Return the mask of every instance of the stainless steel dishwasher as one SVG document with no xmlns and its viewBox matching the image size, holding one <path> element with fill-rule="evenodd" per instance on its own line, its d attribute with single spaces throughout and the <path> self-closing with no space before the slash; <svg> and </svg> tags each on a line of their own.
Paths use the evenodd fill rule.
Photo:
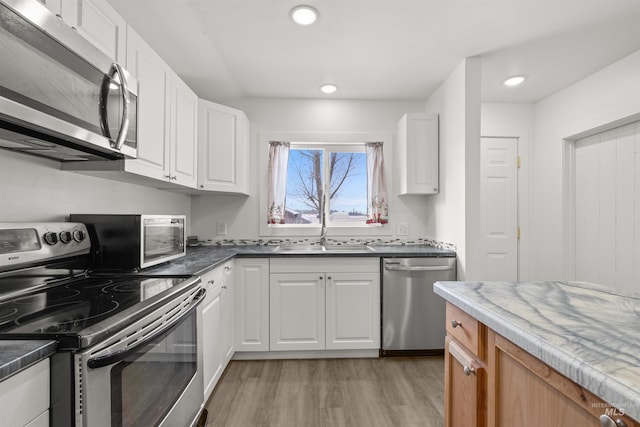
<svg viewBox="0 0 640 427">
<path fill-rule="evenodd" d="M 445 301 L 433 292 L 433 284 L 437 281 L 450 281 L 456 279 L 456 257 L 441 257 L 439 258 L 383 258 L 382 263 L 383 274 L 382 281 L 383 294 L 382 303 L 382 343 L 380 352 L 381 356 L 406 355 L 430 355 L 443 354 L 445 335 Z"/>
</svg>

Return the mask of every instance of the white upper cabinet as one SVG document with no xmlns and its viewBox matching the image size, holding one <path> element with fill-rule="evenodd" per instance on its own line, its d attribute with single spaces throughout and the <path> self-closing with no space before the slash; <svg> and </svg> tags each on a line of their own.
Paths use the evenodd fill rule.
<svg viewBox="0 0 640 427">
<path fill-rule="evenodd" d="M 170 83 L 171 69 L 157 54 L 134 30 L 130 27 L 128 31 L 127 54 L 127 60 L 126 64 L 128 71 L 138 79 L 139 85 L 139 95 L 137 120 L 138 132 L 138 148 L 137 159 L 125 161 L 125 170 L 159 180 L 166 180 L 170 179 L 169 168 L 170 120 L 166 120 L 170 113 Z"/>
<path fill-rule="evenodd" d="M 241 111 L 205 100 L 199 100 L 199 140 L 198 189 L 211 191 L 242 194 L 248 194 L 249 152 L 249 122 L 245 114 Z"/>
<path fill-rule="evenodd" d="M 400 187 L 400 195 L 419 194 L 437 194 L 439 190 L 439 163 L 438 144 L 439 132 L 437 114 L 417 113 L 408 113 L 403 116 L 398 123 L 396 153 Z"/>
<path fill-rule="evenodd" d="M 176 185 L 195 188 L 197 179 L 196 171 L 197 153 L 197 115 L 198 99 L 196 94 L 181 80 L 159 56 L 134 30 L 130 28 L 127 46 L 127 68 L 139 81 L 138 123 L 138 154 L 136 160 L 125 160 L 125 171 L 134 173 L 159 180 L 155 185 L 159 188 L 171 188 Z"/>
<path fill-rule="evenodd" d="M 41 3 L 48 9 L 53 13 L 61 18 L 62 0 L 37 0 Z"/>
<path fill-rule="evenodd" d="M 175 74 L 171 81 L 171 97 L 170 108 L 171 114 L 170 125 L 171 133 L 169 163 L 169 181 L 184 186 L 195 188 L 197 183 L 197 130 L 198 108 L 198 96 Z"/>
<path fill-rule="evenodd" d="M 78 31 L 81 35 L 115 62 L 122 64 L 126 61 L 127 26 L 126 22 L 106 1 L 94 0 L 42 0 L 46 7 L 62 17 L 63 21 Z"/>
</svg>

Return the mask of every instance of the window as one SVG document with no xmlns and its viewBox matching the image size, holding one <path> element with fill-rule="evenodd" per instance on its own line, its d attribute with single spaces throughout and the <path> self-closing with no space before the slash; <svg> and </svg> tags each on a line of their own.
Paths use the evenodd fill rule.
<svg viewBox="0 0 640 427">
<path fill-rule="evenodd" d="M 260 207 L 260 236 L 271 237 L 313 236 L 318 233 L 323 220 L 333 236 L 379 236 L 392 234 L 390 227 L 380 227 L 388 222 L 388 200 L 386 186 L 384 158 L 393 154 L 383 152 L 383 146 L 391 141 L 391 134 L 355 133 L 262 133 L 259 137 L 265 149 L 261 151 L 261 172 L 266 177 L 261 188 Z"/>
<path fill-rule="evenodd" d="M 284 224 L 320 224 L 323 195 L 326 195 L 325 213 L 328 225 L 356 225 L 365 224 L 367 220 L 367 168 L 365 148 L 364 144 L 337 145 L 296 143 L 292 142 L 290 146 L 287 171 Z"/>
</svg>

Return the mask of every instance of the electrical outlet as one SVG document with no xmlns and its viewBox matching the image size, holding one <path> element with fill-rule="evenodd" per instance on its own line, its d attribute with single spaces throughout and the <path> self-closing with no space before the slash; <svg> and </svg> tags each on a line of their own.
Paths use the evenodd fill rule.
<svg viewBox="0 0 640 427">
<path fill-rule="evenodd" d="M 227 235 L 227 226 L 226 222 L 218 222 L 220 223 L 216 223 L 216 234 L 220 236 Z"/>
<path fill-rule="evenodd" d="M 398 223 L 397 226 L 397 233 L 395 233 L 399 236 L 407 236 L 409 233 L 408 227 L 408 223 Z"/>
</svg>

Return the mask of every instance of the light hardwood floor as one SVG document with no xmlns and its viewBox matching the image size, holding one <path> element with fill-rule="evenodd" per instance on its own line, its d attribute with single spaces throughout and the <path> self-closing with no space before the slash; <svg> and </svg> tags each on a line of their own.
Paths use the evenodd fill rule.
<svg viewBox="0 0 640 427">
<path fill-rule="evenodd" d="M 209 413 L 208 426 L 242 427 L 255 426 L 287 426 L 296 427 L 319 426 L 404 426 L 441 427 L 443 423 L 443 396 L 444 362 L 443 357 L 423 357 L 415 358 L 281 360 L 259 361 L 232 361 L 207 403 Z"/>
</svg>

